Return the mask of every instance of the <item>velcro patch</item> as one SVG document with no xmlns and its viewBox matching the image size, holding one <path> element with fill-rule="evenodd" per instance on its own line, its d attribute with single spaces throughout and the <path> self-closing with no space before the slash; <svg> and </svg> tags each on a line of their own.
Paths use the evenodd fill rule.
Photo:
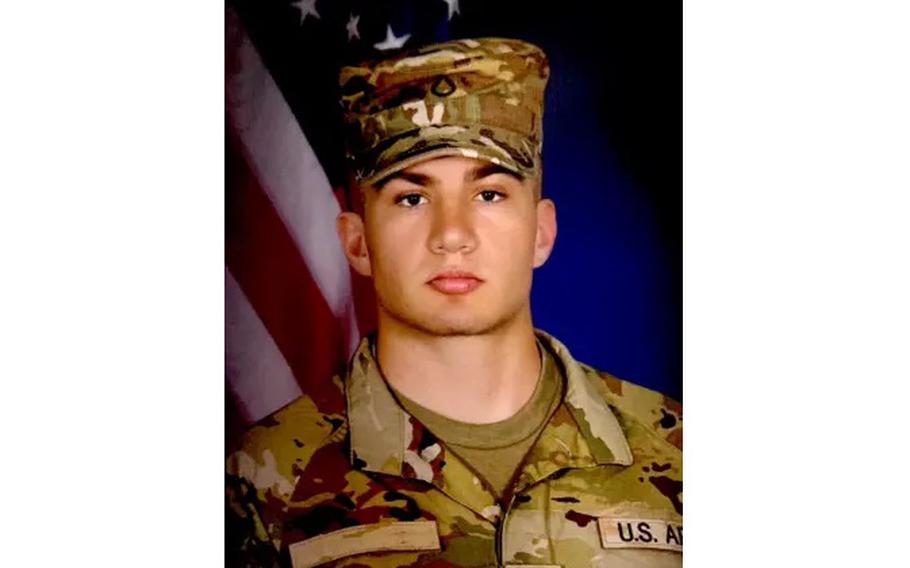
<svg viewBox="0 0 910 568">
<path fill-rule="evenodd" d="M 656 519 L 620 517 L 598 517 L 598 525 L 603 548 L 639 548 L 667 550 L 681 552 L 683 539 L 682 524 Z"/>
<path fill-rule="evenodd" d="M 293 568 L 309 568 L 345 557 L 368 552 L 391 551 L 432 551 L 441 549 L 436 522 L 431 520 L 408 521 L 377 523 L 349 527 L 313 537 L 290 545 L 289 550 Z"/>
</svg>

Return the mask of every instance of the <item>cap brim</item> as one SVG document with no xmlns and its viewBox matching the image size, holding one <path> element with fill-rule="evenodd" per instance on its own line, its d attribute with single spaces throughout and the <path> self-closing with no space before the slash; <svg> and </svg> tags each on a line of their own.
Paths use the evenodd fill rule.
<svg viewBox="0 0 910 568">
<path fill-rule="evenodd" d="M 360 181 L 366 184 L 371 185 L 382 181 L 393 174 L 424 161 L 441 157 L 456 156 L 478 159 L 499 165 L 521 177 L 526 178 L 538 176 L 540 171 L 540 159 L 530 154 L 521 136 L 501 129 L 486 128 L 483 133 L 471 132 L 473 128 L 455 127 L 463 129 L 456 135 L 452 134 L 452 126 L 442 125 L 435 127 L 424 127 L 415 132 L 401 137 L 375 154 L 374 158 L 370 161 L 374 166 L 373 170 Z"/>
</svg>

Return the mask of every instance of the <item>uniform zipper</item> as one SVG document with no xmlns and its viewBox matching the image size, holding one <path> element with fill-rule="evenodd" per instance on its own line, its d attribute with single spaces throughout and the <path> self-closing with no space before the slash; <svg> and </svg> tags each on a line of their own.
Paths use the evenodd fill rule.
<svg viewBox="0 0 910 568">
<path fill-rule="evenodd" d="M 506 521 L 511 510 L 512 506 L 515 501 L 517 494 L 513 493 L 510 498 L 506 506 L 505 510 L 501 512 L 500 521 L 496 527 L 496 554 L 498 567 L 503 568 L 504 566 L 503 552 L 504 546 L 503 540 L 505 535 L 504 533 Z"/>
</svg>

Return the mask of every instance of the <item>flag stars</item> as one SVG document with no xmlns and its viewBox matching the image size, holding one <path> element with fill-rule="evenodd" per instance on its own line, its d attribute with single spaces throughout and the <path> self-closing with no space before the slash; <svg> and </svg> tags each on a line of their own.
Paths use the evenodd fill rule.
<svg viewBox="0 0 910 568">
<path fill-rule="evenodd" d="M 320 18 L 315 5 L 317 0 L 298 0 L 292 3 L 293 6 L 297 7 L 301 14 L 300 19 L 300 24 L 302 25 L 308 15 L 311 15 L 317 19 L 321 19 Z"/>
<path fill-rule="evenodd" d="M 442 0 L 447 4 L 448 8 L 448 20 L 451 21 L 453 15 L 457 13 L 460 14 L 459 5 L 459 0 Z"/>
<path fill-rule="evenodd" d="M 406 34 L 400 37 L 396 37 L 390 25 L 388 24 L 386 38 L 381 42 L 374 44 L 374 47 L 379 50 L 400 49 L 409 38 L 411 34 Z"/>
<path fill-rule="evenodd" d="M 349 42 L 355 37 L 358 39 L 360 39 L 358 28 L 359 20 L 360 16 L 354 16 L 352 13 L 346 26 L 348 37 Z"/>
</svg>

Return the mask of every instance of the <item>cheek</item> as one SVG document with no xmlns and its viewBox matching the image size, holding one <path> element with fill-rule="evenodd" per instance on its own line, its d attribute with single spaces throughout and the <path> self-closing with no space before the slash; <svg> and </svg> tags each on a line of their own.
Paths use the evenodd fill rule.
<svg viewBox="0 0 910 568">
<path fill-rule="evenodd" d="M 511 272 L 523 273 L 529 271 L 532 267 L 535 246 L 536 225 L 533 221 L 523 217 L 519 218 L 512 217 L 508 222 L 491 223 L 488 227 L 486 241 L 490 244 L 489 249 L 491 253 L 503 267 L 508 267 Z"/>
<path fill-rule="evenodd" d="M 384 274 L 388 277 L 394 278 L 396 274 L 407 269 L 418 262 L 420 254 L 420 241 L 418 232 L 419 228 L 414 222 L 402 222 L 408 220 L 398 220 L 394 223 L 388 222 L 374 226 L 367 230 L 367 244 L 369 249 L 374 271 Z"/>
</svg>

